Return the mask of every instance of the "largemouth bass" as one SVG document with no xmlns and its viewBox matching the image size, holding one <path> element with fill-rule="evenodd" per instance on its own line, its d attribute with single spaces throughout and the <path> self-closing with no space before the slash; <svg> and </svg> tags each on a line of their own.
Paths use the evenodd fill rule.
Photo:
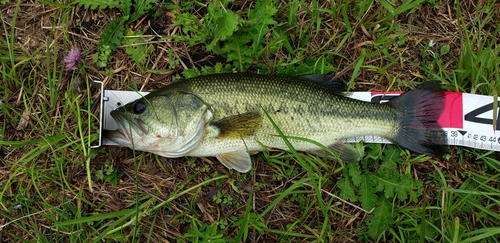
<svg viewBox="0 0 500 243">
<path fill-rule="evenodd" d="M 208 157 L 215 157 L 226 167 L 242 172 L 248 172 L 251 168 L 250 154 L 266 149 L 275 150 L 289 150 L 267 117 L 266 112 L 286 136 L 306 138 L 327 146 L 346 162 L 359 161 L 360 153 L 349 145 L 342 143 L 343 138 L 365 135 L 374 135 L 383 137 L 402 147 L 431 156 L 443 153 L 443 146 L 434 143 L 429 136 L 429 130 L 439 130 L 438 120 L 444 108 L 444 95 L 438 82 L 428 82 L 392 100 L 387 104 L 374 104 L 344 97 L 338 84 L 325 81 L 323 75 L 314 75 L 294 77 L 276 77 L 242 73 L 240 74 L 222 74 L 202 76 L 179 81 L 151 93 L 111 112 L 111 115 L 119 125 L 120 129 L 106 132 L 108 138 L 120 145 L 172 158 L 185 156 Z M 324 153 L 322 149 L 313 143 L 297 139 L 289 139 L 296 150 L 320 154 Z"/>
</svg>

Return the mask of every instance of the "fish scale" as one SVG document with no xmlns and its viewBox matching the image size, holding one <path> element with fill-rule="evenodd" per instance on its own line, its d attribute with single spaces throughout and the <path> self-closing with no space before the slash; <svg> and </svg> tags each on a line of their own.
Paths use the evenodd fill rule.
<svg viewBox="0 0 500 243">
<path fill-rule="evenodd" d="M 439 153 L 442 149 L 425 136 L 429 130 L 435 131 L 440 129 L 436 122 L 443 109 L 442 105 L 443 95 L 437 82 L 431 82 L 405 94 L 385 105 L 375 104 L 348 98 L 342 95 L 338 83 L 330 83 L 320 76 L 316 75 L 304 77 L 278 77 L 242 73 L 244 74 L 222 74 L 202 76 L 179 81 L 151 93 L 112 112 L 112 116 L 121 126 L 122 130 L 108 133 L 110 139 L 121 145 L 155 153 L 168 157 L 191 156 L 206 157 L 215 156 L 227 167 L 246 173 L 251 167 L 249 153 L 261 151 L 265 149 L 280 150 L 289 150 L 266 115 L 265 111 L 286 136 L 310 139 L 328 147 L 338 154 L 341 159 L 348 161 L 357 161 L 361 155 L 350 146 L 342 143 L 342 139 L 367 135 L 380 136 L 412 150 L 431 155 Z M 300 139 L 290 139 L 296 150 L 320 154 L 322 150 L 314 144 Z M 133 144 L 130 140 L 138 141 Z"/>
<path fill-rule="evenodd" d="M 393 128 L 396 122 L 390 107 L 362 102 L 334 94 L 335 90 L 330 92 L 316 84 L 309 81 L 296 78 L 288 78 L 272 77 L 268 80 L 262 80 L 260 76 L 246 75 L 239 80 L 241 76 L 211 75 L 211 79 L 199 78 L 193 78 L 191 85 L 185 88 L 195 93 L 215 110 L 214 119 L 220 119 L 225 117 L 252 111 L 262 112 L 262 108 L 272 115 L 273 121 L 277 123 L 279 128 L 289 135 L 294 136 L 309 136 L 314 132 L 325 134 L 337 131 L 345 133 L 333 137 L 346 137 L 355 136 L 365 131 L 355 130 L 350 135 L 348 129 L 362 126 L 362 130 L 368 129 L 372 132 L 381 133 L 385 136 L 389 135 L 388 128 Z M 258 137 L 269 137 L 269 134 L 276 134 L 275 130 L 270 123 L 265 123 Z M 376 121 L 364 119 L 377 117 Z M 277 142 L 281 142 L 280 138 L 276 138 Z M 295 120 L 292 124 L 292 116 Z"/>
</svg>

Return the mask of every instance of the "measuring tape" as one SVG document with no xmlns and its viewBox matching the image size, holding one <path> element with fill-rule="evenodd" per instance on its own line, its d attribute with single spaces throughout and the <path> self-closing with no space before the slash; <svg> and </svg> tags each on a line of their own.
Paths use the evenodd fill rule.
<svg viewBox="0 0 500 243">
<path fill-rule="evenodd" d="M 478 95 L 454 92 L 445 92 L 445 107 L 443 113 L 438 121 L 442 128 L 441 132 L 433 131 L 429 131 L 431 136 L 437 144 L 463 146 L 487 150 L 500 151 L 500 122 L 496 123 L 496 127 L 493 127 L 493 104 L 494 98 L 490 96 Z M 100 113 L 99 140 L 97 145 L 91 147 L 96 148 L 102 145 L 117 145 L 110 140 L 105 139 L 101 136 L 103 129 L 112 130 L 118 129 L 118 125 L 110 115 L 111 111 L 121 106 L 133 101 L 146 95 L 148 92 L 123 91 L 111 90 L 104 90 L 102 82 L 94 81 L 94 85 L 101 90 L 101 108 Z M 395 97 L 399 96 L 403 92 L 353 92 L 348 94 L 348 97 L 368 102 L 377 103 L 384 103 Z M 392 143 L 382 137 L 374 136 L 358 136 L 350 138 L 343 139 L 343 142 L 350 143 L 356 143 L 362 141 L 369 143 Z M 497 112 L 497 116 L 500 116 L 500 112 Z M 496 103 L 500 105 L 498 99 Z M 498 122 L 500 117 L 496 117 Z M 495 131 L 499 131 L 498 135 Z"/>
<path fill-rule="evenodd" d="M 442 128 L 442 132 L 430 131 L 432 137 L 437 144 L 463 146 L 487 150 L 500 151 L 500 112 L 497 112 L 496 125 L 494 126 L 493 111 L 494 105 L 494 97 L 490 96 L 453 92 L 445 92 L 445 107 L 441 116 L 438 122 Z M 403 92 L 352 92 L 348 97 L 372 103 L 384 103 L 395 97 L 399 96 Z M 347 143 L 353 143 L 363 141 L 369 143 L 389 143 L 391 142 L 381 137 L 373 136 L 359 136 L 342 140 Z M 500 103 L 497 98 L 497 111 Z"/>
</svg>

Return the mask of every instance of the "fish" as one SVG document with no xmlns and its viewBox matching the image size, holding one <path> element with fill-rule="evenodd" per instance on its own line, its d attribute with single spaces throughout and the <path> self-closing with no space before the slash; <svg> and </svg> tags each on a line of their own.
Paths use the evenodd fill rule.
<svg viewBox="0 0 500 243">
<path fill-rule="evenodd" d="M 362 155 L 352 145 L 343 143 L 342 139 L 360 136 L 380 136 L 402 147 L 418 153 L 434 156 L 441 156 L 447 148 L 435 142 L 430 131 L 441 131 L 438 120 L 444 110 L 444 93 L 438 81 L 429 81 L 422 84 L 385 104 L 377 104 L 351 99 L 343 93 L 345 86 L 336 82 L 328 82 L 331 76 L 317 74 L 288 77 L 241 73 L 207 75 L 181 80 L 161 88 L 112 111 L 111 116 L 118 123 L 119 129 L 105 131 L 105 136 L 118 145 L 171 158 L 188 156 L 197 157 L 216 157 L 225 167 L 244 173 L 252 168 L 251 155 L 266 150 L 290 150 L 273 125 L 272 121 L 288 139 L 296 150 L 319 155 L 325 154 L 324 148 L 307 140 L 314 141 L 333 151 L 344 162 L 358 162 Z"/>
</svg>

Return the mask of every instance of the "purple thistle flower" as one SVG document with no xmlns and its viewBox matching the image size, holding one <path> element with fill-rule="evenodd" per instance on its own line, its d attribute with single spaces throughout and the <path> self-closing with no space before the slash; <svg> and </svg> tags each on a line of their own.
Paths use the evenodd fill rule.
<svg viewBox="0 0 500 243">
<path fill-rule="evenodd" d="M 80 56 L 81 52 L 79 48 L 73 46 L 65 57 L 64 60 L 65 65 L 65 69 L 68 70 L 74 67 L 80 60 Z"/>
</svg>

